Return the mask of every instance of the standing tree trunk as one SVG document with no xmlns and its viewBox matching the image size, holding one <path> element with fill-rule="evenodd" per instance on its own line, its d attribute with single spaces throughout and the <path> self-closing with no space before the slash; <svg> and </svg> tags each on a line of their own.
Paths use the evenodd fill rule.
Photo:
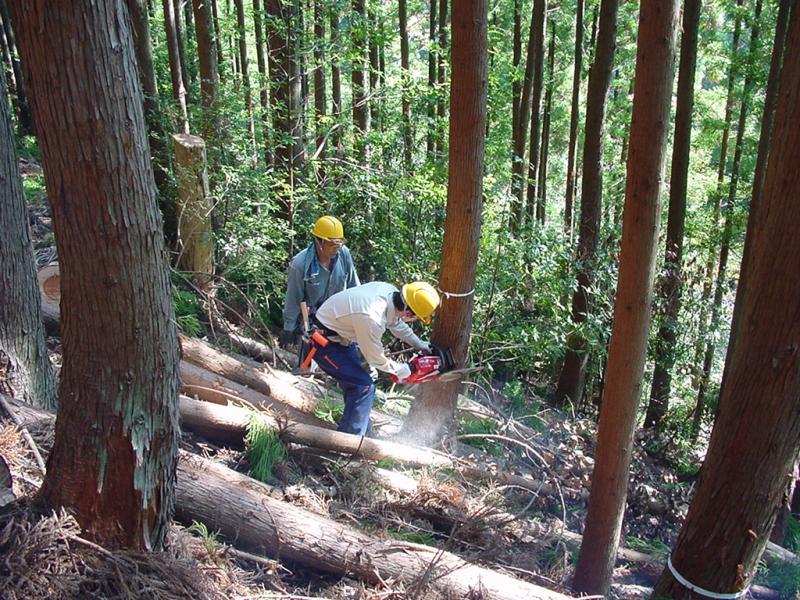
<svg viewBox="0 0 800 600">
<path fill-rule="evenodd" d="M 15 82 L 16 102 L 16 111 L 18 118 L 18 128 L 21 135 L 28 135 L 34 133 L 33 121 L 20 66 L 20 62 L 17 56 L 17 52 L 16 41 L 12 24 L 7 5 L 5 0 L 0 0 L 0 16 L 2 20 L 3 32 L 5 36 L 10 61 Z"/>
<path fill-rule="evenodd" d="M 764 104 L 752 190 L 748 222 L 739 280 L 737 287 L 737 293 L 731 325 L 731 337 L 733 337 L 740 322 L 740 304 L 739 299 L 747 283 L 745 276 L 748 271 L 747 264 L 750 259 L 751 250 L 750 245 L 752 238 L 752 229 L 755 223 L 756 215 L 761 199 L 771 140 L 777 97 L 781 66 L 785 49 L 786 35 L 790 9 L 793 0 L 781 0 L 776 21 L 776 27 Z"/>
<path fill-rule="evenodd" d="M 217 47 L 212 27 L 212 17 L 207 0 L 192 0 L 196 33 L 199 62 L 201 92 L 200 97 L 203 123 L 201 128 L 202 136 L 209 147 L 213 147 L 217 136 L 217 98 L 219 84 L 217 54 Z M 212 6 L 215 6 L 215 2 L 211 1 Z"/>
<path fill-rule="evenodd" d="M 341 86 L 341 76 L 340 65 L 337 57 L 338 53 L 336 49 L 341 40 L 339 33 L 339 14 L 337 6 L 332 6 L 330 16 L 330 27 L 331 43 L 333 50 L 331 60 L 331 110 L 333 122 L 333 129 L 331 135 L 331 144 L 336 150 L 337 156 L 344 156 L 344 151 L 342 143 L 341 126 L 342 101 Z"/>
<path fill-rule="evenodd" d="M 57 405 L 56 382 L 47 351 L 41 311 L 41 303 L 22 181 L 19 173 L 13 131 L 8 108 L 5 82 L 0 75 L 0 183 L 0 241 L 0 296 L 3 300 L 0 304 L 0 368 L 5 372 L 6 380 L 0 387 L 0 391 L 39 408 L 55 410 Z"/>
<path fill-rule="evenodd" d="M 432 339 L 435 343 L 451 349 L 458 364 L 464 364 L 468 354 L 482 210 L 482 190 L 487 92 L 487 0 L 454 3 L 452 19 L 452 76 L 450 96 L 451 116 L 449 139 L 449 166 L 448 197 L 439 286 L 446 293 L 434 326 Z M 405 434 L 423 442 L 435 440 L 453 418 L 459 382 L 434 382 L 421 388 L 420 398 L 413 404 L 403 429 Z"/>
<path fill-rule="evenodd" d="M 544 225 L 545 220 L 547 189 L 546 185 L 547 177 L 547 167 L 549 146 L 551 113 L 554 83 L 555 31 L 555 19 L 552 25 L 550 43 L 548 53 L 548 66 L 547 89 L 545 97 L 541 141 L 541 149 L 538 174 L 536 213 L 537 221 Z"/>
<path fill-rule="evenodd" d="M 537 174 L 540 152 L 541 107 L 543 83 L 544 44 L 546 21 L 545 17 L 546 9 L 546 0 L 538 0 L 533 3 L 533 23 L 535 23 L 535 35 L 532 24 L 531 35 L 535 38 L 534 54 L 528 56 L 528 60 L 533 62 L 533 83 L 531 91 L 531 115 L 529 149 L 527 164 L 527 177 L 526 194 L 527 210 L 529 223 L 533 224 L 536 216 L 536 198 Z"/>
<path fill-rule="evenodd" d="M 436 33 L 437 29 L 437 14 L 438 0 L 429 0 L 429 35 L 428 40 L 429 44 L 428 63 L 428 89 L 429 95 L 427 107 L 427 124 L 426 147 L 427 156 L 430 161 L 433 157 L 435 150 L 436 94 L 436 77 L 437 55 L 439 51 L 437 47 Z"/>
<path fill-rule="evenodd" d="M 725 280 L 732 236 L 734 212 L 741 160 L 743 150 L 746 121 L 753 84 L 752 77 L 752 67 L 757 58 L 759 30 L 759 22 L 762 4 L 761 0 L 757 0 L 752 23 L 747 65 L 740 106 L 735 145 L 724 215 L 725 217 L 720 248 L 719 260 L 711 310 L 710 329 L 703 361 L 695 411 L 693 416 L 692 431 L 695 436 L 699 431 L 706 402 L 705 396 L 707 391 L 715 352 L 715 332 L 719 330 L 724 291 L 727 286 Z"/>
<path fill-rule="evenodd" d="M 448 0 L 439 0 L 438 15 L 438 42 L 437 65 L 437 73 L 436 77 L 437 83 L 436 120 L 435 131 L 435 153 L 441 157 L 444 152 L 445 106 L 445 87 L 447 79 L 447 71 L 446 71 L 448 59 L 447 54 L 448 50 L 447 45 Z"/>
<path fill-rule="evenodd" d="M 262 141 L 264 145 L 264 151 L 265 165 L 270 165 L 272 162 L 272 145 L 270 141 L 269 95 L 267 85 L 268 80 L 267 65 L 264 49 L 265 39 L 263 25 L 263 19 L 264 15 L 262 11 L 261 0 L 253 0 L 253 10 L 257 61 L 259 74 L 258 83 L 259 95 L 261 111 L 262 133 Z"/>
<path fill-rule="evenodd" d="M 274 147 L 274 160 L 276 170 L 286 176 L 290 191 L 281 193 L 279 200 L 279 217 L 285 220 L 291 228 L 293 221 L 293 205 L 291 193 L 294 181 L 294 121 L 300 117 L 293 112 L 291 75 L 294 71 L 293 64 L 291 38 L 293 27 L 292 7 L 282 0 L 266 0 L 269 55 L 269 65 L 273 123 L 274 133 L 277 138 Z"/>
<path fill-rule="evenodd" d="M 179 129 L 184 133 L 189 133 L 189 129 L 188 114 L 186 100 L 186 94 L 180 61 L 178 39 L 175 24 L 175 17 L 174 6 L 172 0 L 162 0 L 164 16 L 164 23 L 166 34 L 170 71 L 172 83 L 173 97 L 178 107 Z"/>
<path fill-rule="evenodd" d="M 156 185 L 160 195 L 164 194 L 169 184 L 169 177 L 168 172 L 170 163 L 165 142 L 165 132 L 161 123 L 156 78 L 154 69 L 147 6 L 145 0 L 125 0 L 131 20 L 133 38 L 136 55 L 139 78 L 143 94 L 143 104 L 148 133 L 149 146 L 153 164 L 153 168 Z M 167 207 L 162 206 L 162 211 Z"/>
<path fill-rule="evenodd" d="M 16 24 L 35 120 L 40 124 L 39 140 L 60 259 L 63 356 L 59 410 L 54 443 L 40 495 L 46 507 L 67 507 L 92 539 L 107 548 L 159 549 L 172 519 L 178 437 L 178 346 L 161 223 L 147 147 L 144 118 L 129 22 L 123 2 L 81 3 L 14 0 Z"/>
<path fill-rule="evenodd" d="M 382 37 L 381 29 L 382 25 L 382 19 L 376 11 L 373 3 L 367 6 L 367 17 L 366 24 L 368 35 L 369 79 L 369 101 L 371 120 L 371 127 L 377 131 L 381 131 L 382 126 L 381 119 L 381 102 L 380 98 L 379 85 L 381 78 L 379 37 Z"/>
<path fill-rule="evenodd" d="M 237 32 L 239 52 L 239 59 L 241 67 L 242 83 L 244 88 L 246 109 L 248 118 L 248 132 L 253 148 L 253 157 L 254 167 L 257 163 L 257 150 L 255 136 L 255 129 L 253 115 L 253 107 L 252 92 L 248 68 L 249 64 L 247 52 L 245 18 L 244 5 L 243 0 L 235 0 L 235 4 L 237 20 Z"/>
<path fill-rule="evenodd" d="M 681 303 L 682 261 L 692 123 L 698 28 L 701 8 L 701 0 L 685 0 L 684 7 L 677 97 L 670 186 L 667 233 L 660 299 L 662 313 L 655 346 L 655 361 L 650 398 L 644 423 L 646 427 L 659 426 L 667 413 L 671 386 L 672 370 L 675 362 L 679 323 L 678 319 Z"/>
<path fill-rule="evenodd" d="M 326 93 L 324 55 L 323 47 L 325 38 L 325 21 L 322 0 L 314 0 L 314 33 L 316 40 L 314 47 L 314 107 L 316 138 L 316 156 L 321 160 L 325 160 L 325 132 L 327 111 L 325 93 Z M 318 172 L 319 181 L 324 179 L 324 171 L 321 167 Z"/>
<path fill-rule="evenodd" d="M 177 43 L 182 82 L 187 95 L 187 101 L 188 103 L 190 85 L 189 74 L 186 57 L 185 36 L 186 36 L 181 13 L 181 0 L 173 0 L 173 9 L 175 28 L 175 35 Z M 187 4 L 191 0 L 186 0 Z"/>
<path fill-rule="evenodd" d="M 519 231 L 523 220 L 524 197 L 526 188 L 525 169 L 526 144 L 528 127 L 531 111 L 531 99 L 534 74 L 535 56 L 537 40 L 536 28 L 537 22 L 537 15 L 540 11 L 544 14 L 544 0 L 534 0 L 534 7 L 532 12 L 526 58 L 526 67 L 521 88 L 517 121 L 517 126 L 512 132 L 513 144 L 512 167 L 512 195 L 511 230 L 515 233 Z M 538 10 L 537 5 L 543 7 Z"/>
<path fill-rule="evenodd" d="M 512 82 L 512 147 L 516 138 L 514 137 L 519 127 L 519 113 L 522 95 L 522 81 L 520 77 L 521 54 L 522 42 L 522 34 L 521 30 L 522 26 L 522 0 L 514 0 L 513 7 L 513 31 L 512 54 L 512 67 L 513 71 Z M 515 159 L 514 153 L 514 148 L 512 148 L 512 166 Z"/>
<path fill-rule="evenodd" d="M 576 159 L 578 136 L 578 126 L 580 107 L 579 101 L 583 52 L 583 20 L 584 0 L 577 0 L 576 10 L 575 33 L 574 66 L 573 76 L 570 121 L 570 129 L 568 147 L 568 159 L 566 177 L 565 208 L 565 231 L 569 240 L 572 240 L 573 209 L 577 175 Z"/>
<path fill-rule="evenodd" d="M 352 38 L 352 44 L 353 64 L 351 74 L 353 101 L 352 106 L 354 130 L 354 148 L 357 159 L 363 164 L 367 164 L 369 160 L 369 149 L 366 138 L 370 130 L 369 91 L 367 86 L 366 61 L 368 50 L 368 25 L 365 4 L 365 0 L 352 0 L 353 25 Z"/>
<path fill-rule="evenodd" d="M 719 408 L 697 490 L 670 558 L 673 569 L 692 584 L 715 593 L 736 593 L 748 587 L 766 544 L 785 489 L 786 479 L 800 451 L 800 413 L 797 409 L 800 386 L 800 321 L 797 317 L 797 300 L 800 296 L 800 238 L 796 235 L 800 224 L 800 128 L 796 127 L 800 114 L 800 13 L 795 9 L 791 22 L 773 135 L 762 198 L 748 246 L 753 250 L 747 265 L 747 285 L 738 299 L 742 304 L 740 325 L 731 339 L 721 387 Z M 678 583 L 669 569 L 664 571 L 655 589 L 656 594 L 682 600 L 701 598 Z"/>
<path fill-rule="evenodd" d="M 738 69 L 738 63 L 739 41 L 741 30 L 741 12 L 737 9 L 741 8 L 742 0 L 737 0 L 734 29 L 732 37 L 728 76 L 726 102 L 724 122 L 720 146 L 716 188 L 712 194 L 713 199 L 712 222 L 712 231 L 716 232 L 719 224 L 721 200 L 724 190 L 724 180 L 727 163 L 728 144 L 733 111 L 734 95 Z M 714 267 L 716 263 L 716 246 L 712 240 L 709 245 L 705 269 L 698 322 L 698 330 L 697 341 L 695 345 L 694 370 L 694 385 L 699 388 L 702 376 L 702 368 L 697 368 L 702 362 L 704 355 L 704 343 L 708 334 L 708 307 L 711 303 L 712 286 Z M 702 412 L 702 407 L 695 407 L 695 413 Z"/>
<path fill-rule="evenodd" d="M 400 36 L 401 59 L 402 97 L 402 131 L 404 146 L 404 165 L 406 170 L 410 170 L 412 165 L 413 145 L 413 135 L 411 121 L 411 106 L 409 89 L 411 77 L 410 73 L 409 44 L 407 22 L 407 4 L 406 0 L 399 0 L 398 9 Z"/>
<path fill-rule="evenodd" d="M 556 398 L 559 403 L 570 401 L 574 404 L 580 403 L 583 394 L 588 356 L 587 341 L 580 327 L 586 320 L 589 309 L 589 293 L 594 277 L 594 268 L 600 223 L 602 190 L 602 164 L 605 114 L 616 42 L 616 21 L 619 0 L 602 0 L 600 8 L 599 30 L 594 62 L 591 68 L 588 87 L 584 146 L 579 239 L 576 258 L 577 266 L 577 287 L 572 299 L 572 319 L 576 326 L 567 338 L 567 352 L 557 385 Z"/>
<path fill-rule="evenodd" d="M 619 542 L 626 497 L 632 443 L 646 355 L 653 281 L 659 234 L 664 161 L 668 134 L 679 1 L 642 2 L 640 13 L 633 109 L 630 133 L 630 157 L 628 161 L 619 275 L 610 348 L 600 417 L 589 507 L 573 587 L 580 592 L 605 595 L 608 591 Z"/>
</svg>

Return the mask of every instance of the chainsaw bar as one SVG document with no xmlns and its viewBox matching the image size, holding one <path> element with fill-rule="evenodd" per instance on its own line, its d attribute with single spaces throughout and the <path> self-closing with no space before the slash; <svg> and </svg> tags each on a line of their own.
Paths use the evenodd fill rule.
<svg viewBox="0 0 800 600">
<path fill-rule="evenodd" d="M 473 367 L 469 368 L 454 369 L 447 371 L 436 378 L 438 380 L 444 382 L 452 381 L 460 379 L 471 373 L 477 372 L 483 369 L 483 367 Z"/>
</svg>

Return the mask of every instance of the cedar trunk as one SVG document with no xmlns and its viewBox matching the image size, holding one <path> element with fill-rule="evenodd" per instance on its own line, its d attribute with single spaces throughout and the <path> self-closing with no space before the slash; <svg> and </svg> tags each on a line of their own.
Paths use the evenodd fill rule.
<svg viewBox="0 0 800 600">
<path fill-rule="evenodd" d="M 106 547 L 142 550 L 160 547 L 172 516 L 178 435 L 177 405 L 178 377 L 177 339 L 162 228 L 148 152 L 143 111 L 127 12 L 122 1 L 79 4 L 15 0 L 14 5 L 19 42 L 33 101 L 32 110 L 39 127 L 39 142 L 60 258 L 63 357 L 59 415 L 45 479 L 40 494 L 47 507 L 67 507 L 90 536 Z"/>
<path fill-rule="evenodd" d="M 690 582 L 714 593 L 734 593 L 746 588 L 755 573 L 757 563 L 766 544 L 785 488 L 786 478 L 800 451 L 800 368 L 798 302 L 800 295 L 800 238 L 796 235 L 800 224 L 800 128 L 796 127 L 800 114 L 800 12 L 793 12 L 762 199 L 752 231 L 752 255 L 747 264 L 747 286 L 739 297 L 741 320 L 731 339 L 720 392 L 719 409 L 697 490 L 671 556 L 675 569 Z M 669 571 L 664 572 L 655 592 L 681 600 L 701 598 L 679 585 Z"/>
<path fill-rule="evenodd" d="M 533 82 L 531 90 L 529 149 L 527 164 L 526 200 L 527 206 L 528 222 L 532 225 L 536 217 L 536 201 L 538 177 L 537 177 L 540 155 L 541 115 L 541 107 L 543 84 L 544 44 L 546 21 L 545 17 L 546 9 L 546 0 L 535 0 L 533 6 L 533 12 L 531 34 L 534 40 L 534 54 L 528 56 L 528 60 L 533 62 Z"/>
<path fill-rule="evenodd" d="M 487 8 L 485 0 L 476 0 L 470 3 L 455 3 L 452 18 L 453 43 L 452 48 L 451 119 L 450 125 L 448 197 L 439 286 L 443 291 L 461 295 L 449 297 L 445 294 L 433 331 L 433 343 L 452 349 L 456 363 L 464 365 L 468 354 L 471 325 L 482 209 L 482 189 L 487 93 Z M 453 418 L 459 382 L 433 382 L 422 387 L 420 397 L 413 405 L 403 430 L 406 435 L 427 442 L 433 441 Z"/>
<path fill-rule="evenodd" d="M 402 86 L 402 132 L 404 144 L 404 165 L 406 169 L 410 169 L 412 165 L 413 145 L 413 136 L 411 122 L 411 107 L 409 87 L 411 78 L 410 72 L 409 53 L 409 44 L 407 22 L 407 4 L 406 0 L 399 0 L 398 7 L 399 28 L 401 56 Z"/>
<path fill-rule="evenodd" d="M 272 162 L 272 145 L 270 140 L 269 94 L 267 85 L 268 79 L 266 56 L 264 51 L 265 41 L 265 37 L 263 23 L 264 15 L 261 4 L 261 0 L 253 0 L 253 14 L 258 71 L 259 75 L 258 82 L 259 96 L 261 113 L 262 135 L 262 142 L 264 145 L 264 155 L 265 165 L 270 165 Z"/>
<path fill-rule="evenodd" d="M 0 257 L 0 319 L 0 370 L 4 371 L 6 380 L 0 387 L 0 391 L 34 406 L 55 410 L 57 402 L 55 377 L 49 359 L 45 341 L 34 256 L 22 183 L 18 168 L 13 131 L 10 119 L 5 82 L 0 75 L 0 187 Z"/>
<path fill-rule="evenodd" d="M 630 133 L 630 157 L 628 161 L 619 276 L 603 400 L 601 407 L 591 491 L 584 535 L 576 570 L 574 589 L 591 594 L 606 594 L 610 586 L 612 571 L 617 552 L 625 505 L 632 443 L 646 355 L 654 272 L 659 233 L 664 162 L 668 133 L 679 0 L 667 2 L 646 2 L 641 5 L 633 109 Z"/>
<path fill-rule="evenodd" d="M 368 26 L 365 0 L 352 0 L 353 23 L 355 28 L 352 34 L 352 45 L 353 63 L 351 77 L 353 100 L 352 104 L 354 133 L 354 146 L 356 157 L 363 165 L 369 161 L 369 149 L 366 142 L 366 137 L 370 130 L 369 92 L 366 72 L 367 68 L 368 38 L 367 34 Z"/>
<path fill-rule="evenodd" d="M 216 108 L 219 82 L 217 48 L 212 21 L 211 10 L 207 1 L 203 0 L 192 0 L 196 33 L 197 47 L 199 62 L 201 92 L 200 97 L 203 119 L 202 134 L 206 143 L 212 146 L 217 137 Z M 212 8 L 216 2 L 211 2 Z"/>
<path fill-rule="evenodd" d="M 702 0 L 686 0 L 684 7 L 677 97 L 670 186 L 667 232 L 662 286 L 659 300 L 663 310 L 655 345 L 655 364 L 650 399 L 645 419 L 645 426 L 659 426 L 667 412 L 671 386 L 671 378 L 676 354 L 675 350 L 679 325 L 678 319 L 681 303 L 682 261 L 688 175 L 692 124 L 698 29 Z"/>
<path fill-rule="evenodd" d="M 248 477 L 199 457 L 183 455 L 178 468 L 178 518 L 187 524 L 199 520 L 240 547 L 327 572 L 352 575 L 369 582 L 406 581 L 409 588 L 420 591 L 419 582 L 427 581 L 432 588 L 443 594 L 467 599 L 477 594 L 499 600 L 569 600 L 567 596 L 518 579 L 470 564 L 452 554 L 421 545 L 393 540 L 381 540 L 336 521 L 317 515 L 271 497 L 271 489 Z M 247 515 L 247 525 L 243 526 L 242 515 Z"/>
<path fill-rule="evenodd" d="M 566 175 L 565 209 L 564 213 L 565 223 L 565 230 L 569 239 L 572 239 L 573 208 L 577 176 L 576 157 L 578 137 L 578 126 L 580 107 L 579 103 L 583 50 L 583 24 L 584 0 L 577 0 L 576 6 L 574 64 L 571 104 L 570 125 L 568 148 L 568 159 Z"/>
<path fill-rule="evenodd" d="M 173 96 L 178 108 L 179 128 L 182 133 L 189 133 L 189 126 L 186 99 L 186 91 L 180 63 L 179 43 L 176 28 L 176 17 L 173 0 L 162 0 L 164 19 L 164 24 L 166 35 Z"/>
<path fill-rule="evenodd" d="M 602 163 L 605 113 L 616 43 L 616 25 L 619 0 L 603 0 L 600 7 L 599 30 L 594 62 L 589 76 L 583 156 L 583 168 L 580 210 L 580 227 L 577 254 L 577 286 L 572 299 L 572 319 L 576 327 L 567 340 L 567 353 L 559 378 L 556 394 L 557 401 L 579 404 L 583 394 L 588 356 L 587 343 L 580 329 L 582 323 L 586 321 L 589 308 L 589 293 L 594 277 L 594 267 L 600 223 L 602 190 Z"/>
</svg>

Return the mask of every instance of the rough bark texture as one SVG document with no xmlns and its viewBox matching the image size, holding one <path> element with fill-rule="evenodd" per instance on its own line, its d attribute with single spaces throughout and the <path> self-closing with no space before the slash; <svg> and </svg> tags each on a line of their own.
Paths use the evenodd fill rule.
<svg viewBox="0 0 800 600">
<path fill-rule="evenodd" d="M 792 467 L 800 450 L 800 350 L 800 321 L 797 316 L 800 293 L 800 238 L 796 235 L 800 224 L 800 128 L 796 127 L 800 116 L 800 11 L 795 11 L 791 21 L 768 165 L 761 204 L 752 231 L 752 255 L 747 267 L 747 286 L 741 297 L 741 323 L 730 343 L 731 349 L 724 371 L 718 413 L 696 493 L 671 556 L 677 571 L 691 583 L 717 593 L 735 593 L 749 585 L 767 540 Z M 669 571 L 664 572 L 655 592 L 679 600 L 702 598 L 679 585 Z"/>
<path fill-rule="evenodd" d="M 650 399 L 645 419 L 645 426 L 658 426 L 666 415 L 670 396 L 672 370 L 674 366 L 679 325 L 678 318 L 681 304 L 682 260 L 692 122 L 698 29 L 701 5 L 701 0 L 687 0 L 684 4 L 680 59 L 670 185 L 667 233 L 661 291 L 659 301 L 662 307 L 658 335 L 655 342 L 655 364 Z"/>
<path fill-rule="evenodd" d="M 162 0 L 166 36 L 173 97 L 177 105 L 180 131 L 189 134 L 189 127 L 185 87 L 181 68 L 179 46 L 176 28 L 176 17 L 173 0 Z"/>
<path fill-rule="evenodd" d="M 249 63 L 247 49 L 244 4 L 243 0 L 234 0 L 236 11 L 237 29 L 237 33 L 239 54 L 238 54 L 241 71 L 242 83 L 244 89 L 245 103 L 248 119 L 248 129 L 249 135 L 253 148 L 253 155 L 254 161 L 256 156 L 255 128 L 253 116 L 253 106 L 252 91 L 249 73 Z"/>
<path fill-rule="evenodd" d="M 268 366 L 230 356 L 195 338 L 180 336 L 183 359 L 198 366 L 248 387 L 257 392 L 267 395 L 284 404 L 304 412 L 312 412 L 317 405 L 319 399 L 312 393 L 302 388 L 301 381 L 286 372 L 272 369 Z"/>
<path fill-rule="evenodd" d="M 354 131 L 354 145 L 356 156 L 363 164 L 369 161 L 369 149 L 365 139 L 370 130 L 369 90 L 367 81 L 368 25 L 365 0 L 352 0 L 352 9 L 354 30 L 351 35 L 353 62 L 351 77 L 353 100 L 352 106 Z"/>
<path fill-rule="evenodd" d="M 5 373 L 5 385 L 0 385 L 0 391 L 35 406 L 54 410 L 57 404 L 56 385 L 45 342 L 45 332 L 43 327 L 35 262 L 21 177 L 18 169 L 14 138 L 7 101 L 5 82 L 0 75 L 0 233 L 0 310 L 0 370 Z"/>
<path fill-rule="evenodd" d="M 664 160 L 668 135 L 678 12 L 678 0 L 643 3 L 640 10 L 636 73 L 623 222 L 619 278 L 603 400 L 601 408 L 591 492 L 584 536 L 576 569 L 574 589 L 591 594 L 606 594 L 609 588 L 624 514 L 633 433 L 641 391 L 648 336 L 653 282 L 660 219 Z"/>
<path fill-rule="evenodd" d="M 263 23 L 264 15 L 261 4 L 261 0 L 253 0 L 253 13 L 257 62 L 259 75 L 258 83 L 262 128 L 262 135 L 264 147 L 264 157 L 266 166 L 272 164 L 272 145 L 269 139 L 269 125 L 270 121 L 269 110 L 269 94 L 267 85 L 268 79 L 267 62 L 264 50 L 265 38 Z"/>
<path fill-rule="evenodd" d="M 211 402 L 224 405 L 239 400 L 246 405 L 251 405 L 261 410 L 266 410 L 277 417 L 290 418 L 295 421 L 328 428 L 329 424 L 309 413 L 275 399 L 271 394 L 265 395 L 262 391 L 257 391 L 186 361 L 180 361 L 180 372 L 184 393 Z"/>
<path fill-rule="evenodd" d="M 501 600 L 567 600 L 568 596 L 466 562 L 452 554 L 425 546 L 392 540 L 380 540 L 346 525 L 309 512 L 272 498 L 268 487 L 245 476 L 201 458 L 183 455 L 178 468 L 178 518 L 187 523 L 197 520 L 203 522 L 212 530 L 219 530 L 225 538 L 242 548 L 334 573 L 345 573 L 370 582 L 405 580 L 407 588 L 424 590 L 426 583 L 440 592 L 461 598 L 480 597 Z M 246 526 L 242 518 L 247 515 Z"/>
<path fill-rule="evenodd" d="M 316 154 L 322 161 L 325 157 L 325 133 L 327 109 L 325 95 L 326 91 L 325 80 L 325 56 L 323 48 L 325 37 L 325 26 L 324 11 L 321 0 L 314 0 L 314 34 L 317 41 L 314 45 L 314 110 L 316 133 Z M 320 173 L 320 179 L 324 177 L 324 173 Z"/>
<path fill-rule="evenodd" d="M 177 439 L 178 346 L 161 225 L 149 155 L 132 39 L 124 2 L 83 3 L 18 0 L 13 5 L 26 79 L 33 98 L 32 110 L 39 128 L 39 142 L 59 253 L 61 278 L 63 362 L 56 434 L 41 495 L 46 506 L 67 506 L 90 536 L 108 548 L 159 548 L 169 525 L 173 505 Z"/>
<path fill-rule="evenodd" d="M 452 19 L 453 44 L 452 49 L 451 118 L 450 128 L 448 196 L 439 288 L 455 296 L 445 294 L 434 325 L 432 338 L 434 343 L 452 350 L 457 364 L 464 364 L 468 355 L 475 281 L 481 224 L 483 162 L 484 153 L 487 91 L 487 8 L 485 0 L 476 0 L 470 3 L 455 3 Z M 459 384 L 457 380 L 449 383 L 435 382 L 424 385 L 417 401 L 413 404 L 403 431 L 407 435 L 426 442 L 433 441 L 453 418 Z"/>
<path fill-rule="evenodd" d="M 13 76 L 15 83 L 15 96 L 18 121 L 18 126 L 20 134 L 29 134 L 34 133 L 34 126 L 25 86 L 22 75 L 22 71 L 19 60 L 16 55 L 16 41 L 6 0 L 0 0 L 0 15 L 2 18 L 3 34 L 4 34 Z"/>
<path fill-rule="evenodd" d="M 528 60 L 534 62 L 533 69 L 533 84 L 531 90 L 531 106 L 530 115 L 531 119 L 529 135 L 529 148 L 527 164 L 527 174 L 526 197 L 528 221 L 532 225 L 536 217 L 536 201 L 538 177 L 537 178 L 540 154 L 540 142 L 542 113 L 541 107 L 543 84 L 544 44 L 546 21 L 545 16 L 546 0 L 535 0 L 533 6 L 533 21 L 531 33 L 534 39 L 534 54 L 528 56 Z"/>
<path fill-rule="evenodd" d="M 568 147 L 568 160 L 566 176 L 565 210 L 564 214 L 565 222 L 565 230 L 569 238 L 572 239 L 573 208 L 577 176 L 576 158 L 578 138 L 578 126 L 580 107 L 579 100 L 583 53 L 583 24 L 584 0 L 577 0 L 576 6 L 574 64 L 571 103 L 570 127 Z"/>
<path fill-rule="evenodd" d="M 398 7 L 399 28 L 401 57 L 402 83 L 402 130 L 404 145 L 404 159 L 406 169 L 410 169 L 412 164 L 413 146 L 413 135 L 411 121 L 411 107 L 409 87 L 411 78 L 410 72 L 409 51 L 409 45 L 407 21 L 407 4 L 406 0 L 399 0 Z"/>
<path fill-rule="evenodd" d="M 579 404 L 583 394 L 588 356 L 585 339 L 580 331 L 580 326 L 585 320 L 590 309 L 589 292 L 594 276 L 594 262 L 596 254 L 601 211 L 603 135 L 607 98 L 616 43 L 616 27 L 618 0 L 602 0 L 600 8 L 599 29 L 594 61 L 589 76 L 583 156 L 582 164 L 583 168 L 580 210 L 580 227 L 577 254 L 577 286 L 572 299 L 572 318 L 577 328 L 567 339 L 567 353 L 559 378 L 556 394 L 557 401 Z"/>
<path fill-rule="evenodd" d="M 194 280 L 199 287 L 204 289 L 209 285 L 214 268 L 214 241 L 211 222 L 212 203 L 207 174 L 205 141 L 201 138 L 186 134 L 176 134 L 172 137 L 175 156 L 177 192 L 176 206 L 180 255 L 177 260 L 181 268 L 191 273 Z"/>
<path fill-rule="evenodd" d="M 164 128 L 161 123 L 157 85 L 153 61 L 147 5 L 145 0 L 126 0 L 131 22 L 139 76 L 143 94 L 145 118 L 147 124 L 149 145 L 153 161 L 154 176 L 158 190 L 162 194 L 166 191 L 169 180 L 168 171 L 170 162 L 166 145 Z"/>
<path fill-rule="evenodd" d="M 193 8 L 199 64 L 201 93 L 200 98 L 203 115 L 202 134 L 207 144 L 212 144 L 217 135 L 216 127 L 216 107 L 219 81 L 217 47 L 212 21 L 211 10 L 207 1 L 203 0 L 191 0 Z M 210 3 L 215 7 L 215 2 Z"/>
</svg>

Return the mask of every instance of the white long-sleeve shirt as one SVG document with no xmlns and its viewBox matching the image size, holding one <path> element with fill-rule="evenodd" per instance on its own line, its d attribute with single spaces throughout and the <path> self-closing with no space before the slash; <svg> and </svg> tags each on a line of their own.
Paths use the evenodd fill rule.
<svg viewBox="0 0 800 600">
<path fill-rule="evenodd" d="M 393 285 L 383 282 L 371 282 L 339 292 L 325 301 L 316 313 L 316 318 L 326 327 L 336 332 L 345 340 L 358 343 L 361 352 L 369 364 L 379 370 L 404 378 L 409 374 L 408 366 L 404 363 L 392 360 L 385 355 L 382 342 L 382 337 L 387 327 L 394 336 L 416 349 L 427 350 L 428 345 L 422 341 L 400 317 L 393 303 L 393 294 L 398 291 Z"/>
</svg>

